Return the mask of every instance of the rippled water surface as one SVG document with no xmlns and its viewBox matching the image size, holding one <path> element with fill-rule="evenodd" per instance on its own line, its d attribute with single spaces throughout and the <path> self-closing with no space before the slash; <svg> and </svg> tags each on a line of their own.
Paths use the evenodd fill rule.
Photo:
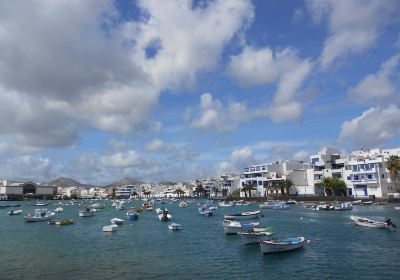
<svg viewBox="0 0 400 280">
<path fill-rule="evenodd" d="M 49 225 L 45 222 L 25 223 L 22 216 L 8 216 L 7 212 L 12 208 L 0 209 L 0 279 L 201 279 L 400 279 L 400 213 L 392 208 L 396 205 L 376 206 L 356 206 L 352 211 L 334 212 L 312 211 L 299 205 L 292 206 L 290 210 L 263 210 L 264 217 L 260 219 L 262 225 L 271 226 L 281 237 L 304 236 L 312 241 L 305 248 L 288 253 L 263 256 L 258 245 L 242 245 L 239 236 L 224 236 L 222 222 L 224 213 L 248 211 L 257 209 L 257 205 L 218 208 L 213 217 L 203 217 L 199 215 L 197 202 L 190 203 L 188 208 L 179 208 L 176 201 L 162 206 L 168 207 L 175 221 L 183 226 L 183 230 L 179 232 L 168 231 L 167 223 L 159 221 L 155 212 L 142 212 L 138 221 L 127 221 L 113 233 L 105 233 L 101 231 L 102 226 L 110 224 L 109 220 L 114 217 L 125 218 L 126 211 L 116 211 L 108 201 L 106 209 L 93 217 L 79 218 L 77 211 L 84 206 L 64 206 L 65 212 L 57 214 L 57 218 L 71 218 L 75 220 L 75 225 L 61 227 Z M 354 225 L 349 218 L 350 214 L 377 218 L 390 217 L 399 227 L 397 231 L 365 228 Z M 24 214 L 32 212 L 35 207 L 23 205 Z M 140 206 L 141 202 L 136 201 L 129 206 Z M 50 204 L 47 208 L 52 209 L 56 208 Z"/>
</svg>

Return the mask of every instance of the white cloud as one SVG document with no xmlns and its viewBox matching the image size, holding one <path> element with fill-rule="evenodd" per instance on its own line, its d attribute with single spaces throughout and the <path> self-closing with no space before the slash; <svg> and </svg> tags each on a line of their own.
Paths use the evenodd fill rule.
<svg viewBox="0 0 400 280">
<path fill-rule="evenodd" d="M 372 147 L 382 145 L 391 138 L 400 134 L 400 109 L 396 106 L 392 105 L 385 108 L 373 107 L 362 113 L 362 115 L 351 120 L 346 121 L 342 124 L 339 139 L 343 143 L 352 143 L 358 147 Z"/>
<path fill-rule="evenodd" d="M 382 101 L 382 99 L 387 99 L 391 96 L 395 94 L 396 90 L 396 84 L 399 74 L 396 70 L 400 60 L 400 54 L 396 54 L 382 64 L 381 67 L 377 73 L 368 75 L 363 79 L 354 87 L 349 89 L 348 94 L 350 98 L 359 101 L 365 101 L 369 100 Z"/>
<path fill-rule="evenodd" d="M 152 141 L 145 146 L 145 149 L 150 152 L 163 152 L 170 151 L 174 148 L 171 145 L 167 143 L 160 139 L 153 139 Z"/>
<path fill-rule="evenodd" d="M 218 99 L 213 99 L 212 93 L 203 93 L 200 98 L 199 112 L 198 116 L 193 119 L 190 124 L 190 128 L 203 129 L 214 129 L 218 131 L 226 131 L 234 129 L 238 126 L 240 122 L 246 121 L 252 117 L 252 113 L 248 112 L 245 104 L 237 102 L 230 102 L 225 108 L 222 104 Z"/>
<path fill-rule="evenodd" d="M 249 86 L 260 85 L 273 82 L 277 84 L 277 89 L 273 101 L 262 114 L 268 116 L 275 122 L 279 122 L 298 119 L 301 115 L 302 111 L 302 104 L 297 96 L 299 91 L 312 69 L 312 62 L 308 59 L 303 60 L 298 57 L 296 49 L 288 48 L 274 52 L 268 48 L 262 48 L 258 49 L 246 46 L 240 55 L 230 57 L 230 63 L 228 67 L 231 77 L 236 79 L 243 85 Z"/>
<path fill-rule="evenodd" d="M 126 141 L 122 141 L 114 139 L 110 139 L 107 143 L 108 145 L 112 147 L 112 149 L 119 150 L 127 147 L 128 143 Z"/>
<path fill-rule="evenodd" d="M 249 147 L 244 147 L 242 148 L 236 149 L 232 152 L 231 157 L 231 161 L 236 170 L 239 170 L 250 164 L 254 164 L 254 160 L 253 153 L 252 149 Z"/>
<path fill-rule="evenodd" d="M 130 150 L 126 152 L 119 152 L 112 154 L 102 156 L 100 160 L 103 165 L 108 167 L 123 168 L 129 167 L 137 165 L 141 163 L 141 158 L 138 153 L 132 150 Z"/>
<path fill-rule="evenodd" d="M 320 59 L 320 63 L 323 69 L 327 69 L 332 63 L 339 59 L 352 54 L 358 54 L 363 52 L 375 45 L 385 27 L 394 21 L 400 6 L 398 1 L 388 0 L 377 1 L 371 0 L 366 1 L 358 0 L 349 1 L 333 0 L 328 1 L 308 0 L 306 5 L 314 22 L 317 23 L 321 22 L 323 18 L 328 18 L 329 36 L 324 43 L 324 47 Z"/>
<path fill-rule="evenodd" d="M 311 155 L 306 151 L 301 150 L 297 152 L 294 155 L 294 159 L 299 160 L 301 160 L 307 162 L 309 161 L 309 157 Z"/>
</svg>

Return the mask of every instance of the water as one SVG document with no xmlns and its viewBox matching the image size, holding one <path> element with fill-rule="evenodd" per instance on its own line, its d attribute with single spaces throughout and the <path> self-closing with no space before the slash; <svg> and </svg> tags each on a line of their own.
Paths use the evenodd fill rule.
<svg viewBox="0 0 400 280">
<path fill-rule="evenodd" d="M 177 202 L 159 206 L 167 206 L 173 216 L 173 220 L 183 226 L 183 231 L 172 232 L 168 230 L 167 223 L 159 221 L 154 210 L 150 212 L 142 212 L 138 221 L 127 221 L 113 233 L 101 233 L 102 226 L 110 224 L 109 219 L 116 217 L 125 219 L 125 211 L 114 210 L 109 201 L 106 209 L 92 217 L 84 218 L 78 217 L 77 211 L 84 207 L 76 205 L 64 207 L 65 212 L 57 214 L 57 218 L 73 218 L 76 224 L 62 227 L 47 224 L 47 222 L 27 223 L 23 222 L 23 216 L 8 216 L 7 211 L 15 208 L 0 209 L 0 279 L 186 279 L 360 279 L 398 279 L 400 254 L 400 232 L 359 227 L 349 219 L 349 215 L 356 215 L 380 218 L 387 216 L 400 227 L 400 212 L 393 209 L 394 205 L 378 206 L 355 206 L 352 211 L 335 212 L 313 211 L 304 208 L 299 205 L 292 206 L 290 210 L 263 210 L 264 216 L 261 220 L 261 225 L 270 226 L 282 237 L 304 236 L 312 241 L 305 248 L 287 253 L 263 256 L 258 245 L 242 245 L 239 236 L 225 236 L 222 227 L 223 213 L 242 212 L 256 209 L 257 205 L 219 208 L 214 213 L 214 217 L 203 217 L 198 214 L 196 202 L 190 203 L 188 208 L 179 208 Z M 35 207 L 23 205 L 24 214 L 32 212 Z M 137 201 L 133 204 L 138 207 L 141 202 Z M 48 210 L 58 207 L 48 205 Z"/>
</svg>

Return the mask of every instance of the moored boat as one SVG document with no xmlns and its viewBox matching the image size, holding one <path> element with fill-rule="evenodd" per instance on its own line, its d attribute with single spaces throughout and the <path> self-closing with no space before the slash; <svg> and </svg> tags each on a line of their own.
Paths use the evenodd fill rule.
<svg viewBox="0 0 400 280">
<path fill-rule="evenodd" d="M 21 215 L 23 211 L 24 210 L 12 210 L 8 212 L 8 215 Z"/>
<path fill-rule="evenodd" d="M 223 225 L 225 234 L 228 235 L 237 234 L 237 233 L 250 230 L 260 225 L 258 222 L 254 223 L 241 224 L 240 222 L 232 220 L 224 220 Z"/>
<path fill-rule="evenodd" d="M 390 218 L 385 218 L 384 221 L 375 220 L 363 217 L 355 216 L 351 215 L 350 218 L 353 221 L 358 225 L 360 226 L 374 228 L 388 228 L 391 226 L 395 228 L 396 228 L 396 225 L 392 223 Z"/>
<path fill-rule="evenodd" d="M 237 220 L 248 219 L 252 219 L 257 218 L 261 216 L 261 212 L 258 210 L 259 211 L 254 211 L 244 212 L 236 214 L 226 214 L 224 215 L 224 219 L 229 220 Z"/>
<path fill-rule="evenodd" d="M 60 213 L 64 211 L 65 210 L 61 207 L 57 207 L 54 211 L 56 213 Z"/>
<path fill-rule="evenodd" d="M 336 205 L 334 205 L 334 210 L 341 210 L 339 211 L 346 210 L 352 210 L 353 208 L 352 204 L 348 202 L 346 202 Z"/>
<path fill-rule="evenodd" d="M 161 215 L 160 213 L 158 217 L 160 221 L 169 221 L 173 218 L 172 217 L 169 213 L 168 209 L 164 208 L 166 209 L 163 209 L 163 213 Z"/>
<path fill-rule="evenodd" d="M 26 216 L 24 216 L 25 221 L 28 222 L 35 222 L 51 220 L 55 215 L 55 213 L 47 210 L 48 209 L 35 209 L 34 213 L 32 216 L 30 213 Z"/>
<path fill-rule="evenodd" d="M 129 220 L 138 220 L 139 216 L 138 212 L 134 209 L 129 210 L 126 214 L 127 216 L 128 221 Z"/>
<path fill-rule="evenodd" d="M 352 205 L 360 205 L 362 202 L 362 200 L 356 200 L 352 202 Z"/>
<path fill-rule="evenodd" d="M 86 209 L 78 212 L 80 217 L 89 217 L 94 216 L 94 212 L 92 208 L 88 206 L 85 208 Z"/>
<path fill-rule="evenodd" d="M 263 241 L 259 242 L 261 250 L 263 254 L 267 254 L 274 253 L 290 251 L 301 248 L 309 241 L 304 238 L 306 237 L 294 237 L 296 238 L 280 239 L 275 239 L 267 241 Z"/>
<path fill-rule="evenodd" d="M 242 242 L 245 245 L 253 244 L 257 244 L 262 241 L 272 240 L 274 233 L 267 228 L 260 228 L 260 231 L 238 232 L 240 233 L 237 233 L 241 236 Z"/>
<path fill-rule="evenodd" d="M 168 225 L 169 230 L 181 230 L 182 228 L 182 226 L 181 225 L 176 223 L 173 223 Z"/>
<path fill-rule="evenodd" d="M 116 225 L 110 225 L 106 226 L 103 226 L 102 231 L 105 232 L 113 232 L 117 230 L 118 226 Z"/>
<path fill-rule="evenodd" d="M 205 216 L 209 216 L 209 217 L 213 216 L 213 212 L 209 209 L 208 205 L 204 205 L 198 209 L 200 215 Z"/>
<path fill-rule="evenodd" d="M 111 222 L 111 224 L 120 225 L 122 225 L 124 221 L 123 219 L 115 218 L 114 218 L 110 220 Z"/>
<path fill-rule="evenodd" d="M 70 225 L 74 223 L 75 222 L 71 219 L 66 219 L 62 220 L 56 220 L 55 224 L 58 225 Z"/>
<path fill-rule="evenodd" d="M 187 202 L 183 201 L 182 200 L 179 204 L 179 207 L 182 208 L 186 208 L 188 206 Z"/>
</svg>

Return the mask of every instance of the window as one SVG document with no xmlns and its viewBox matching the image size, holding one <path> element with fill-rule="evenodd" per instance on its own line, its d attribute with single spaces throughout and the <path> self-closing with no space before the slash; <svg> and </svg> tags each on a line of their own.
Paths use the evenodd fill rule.
<svg viewBox="0 0 400 280">
<path fill-rule="evenodd" d="M 359 180 L 359 176 L 358 175 L 354 175 L 354 180 Z"/>
<path fill-rule="evenodd" d="M 385 178 L 385 176 L 386 175 L 382 174 L 382 178 Z"/>
</svg>

